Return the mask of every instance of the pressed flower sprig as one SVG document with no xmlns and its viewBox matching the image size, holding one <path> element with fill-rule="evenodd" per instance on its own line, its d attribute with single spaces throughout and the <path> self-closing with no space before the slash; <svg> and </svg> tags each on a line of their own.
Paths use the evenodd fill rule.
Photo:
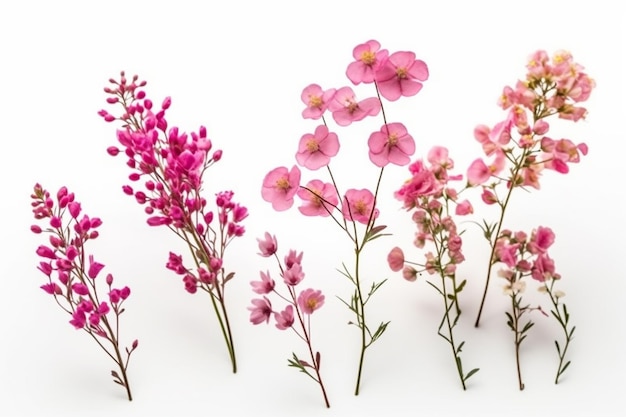
<svg viewBox="0 0 626 417">
<path fill-rule="evenodd" d="M 120 326 L 120 315 L 125 312 L 124 303 L 131 293 L 129 287 L 113 287 L 114 277 L 107 273 L 104 284 L 98 277 L 105 265 L 95 260 L 94 255 L 88 253 L 85 247 L 88 241 L 96 239 L 99 235 L 98 228 L 102 223 L 101 219 L 83 214 L 81 205 L 66 187 L 61 187 L 58 191 L 55 199 L 40 184 L 36 184 L 31 196 L 34 218 L 46 223 L 42 226 L 35 224 L 31 226 L 31 231 L 37 234 L 49 234 L 49 245 L 40 245 L 35 252 L 42 258 L 37 268 L 47 277 L 48 282 L 40 287 L 47 293 L 53 296 L 60 308 L 71 316 L 70 324 L 76 329 L 82 330 L 92 337 L 95 341 L 117 365 L 118 369 L 110 371 L 114 382 L 124 387 L 129 401 L 133 400 L 128 378 L 128 366 L 131 354 L 138 348 L 138 341 L 134 340 L 129 348 L 122 349 L 119 342 Z M 107 289 L 106 294 L 102 293 L 102 287 Z"/>
<path fill-rule="evenodd" d="M 233 201 L 233 191 L 221 191 L 216 194 L 214 211 L 209 207 L 203 194 L 204 176 L 209 168 L 221 159 L 222 151 L 217 149 L 211 153 L 213 145 L 204 126 L 189 134 L 181 132 L 174 126 L 169 128 L 165 115 L 171 104 L 171 98 L 164 99 L 160 108 L 156 108 L 143 89 L 146 83 L 135 76 L 129 81 L 122 71 L 119 81 L 109 80 L 112 86 L 105 88 L 108 103 L 122 107 L 122 114 L 116 117 L 105 110 L 99 112 L 106 122 L 121 121 L 123 126 L 117 132 L 117 138 L 127 159 L 127 165 L 132 171 L 128 178 L 135 186 L 123 185 L 123 192 L 134 197 L 148 216 L 147 223 L 151 226 L 166 226 L 187 244 L 193 262 L 192 266 L 185 266 L 182 255 L 170 252 L 166 267 L 182 277 L 185 289 L 192 295 L 200 290 L 208 293 L 229 353 L 233 374 L 238 370 L 232 332 L 226 306 L 226 285 L 234 276 L 234 272 L 226 272 L 224 262 L 226 249 L 233 239 L 243 235 L 245 230 L 241 223 L 248 215 L 247 208 Z M 121 152 L 117 146 L 110 146 L 107 151 L 114 157 Z"/>
<path fill-rule="evenodd" d="M 489 205 L 495 204 L 499 210 L 498 221 L 491 223 L 485 220 L 480 225 L 491 248 L 484 290 L 475 323 L 478 328 L 485 301 L 495 258 L 496 245 L 503 229 L 504 219 L 514 189 L 540 188 L 539 178 L 544 168 L 564 174 L 569 172 L 568 164 L 579 162 L 581 155 L 587 155 L 587 146 L 583 143 L 577 145 L 568 139 L 554 139 L 546 136 L 550 128 L 545 119 L 554 116 L 575 122 L 585 117 L 587 110 L 577 104 L 587 100 L 596 83 L 583 71 L 584 67 L 574 62 L 571 53 L 564 51 L 557 51 L 551 59 L 545 51 L 540 50 L 531 55 L 527 65 L 528 72 L 524 81 L 518 81 L 514 88 L 506 86 L 498 102 L 499 106 L 508 111 L 506 118 L 491 128 L 482 124 L 476 127 L 474 133 L 476 140 L 481 143 L 485 155 L 492 158 L 490 164 L 478 158 L 468 168 L 468 186 L 482 186 L 482 201 Z"/>
<path fill-rule="evenodd" d="M 344 264 L 339 272 L 350 280 L 355 289 L 348 301 L 340 298 L 357 320 L 348 322 L 360 330 L 361 342 L 355 395 L 359 394 L 365 354 L 366 350 L 385 332 L 389 322 L 382 322 L 374 329 L 366 319 L 366 304 L 386 280 L 372 281 L 370 286 L 366 285 L 361 268 L 361 258 L 365 247 L 369 242 L 382 236 L 386 226 L 376 224 L 379 214 L 376 204 L 384 169 L 388 164 L 407 165 L 415 149 L 414 140 L 402 123 L 389 123 L 383 107 L 382 98 L 391 101 L 417 94 L 428 77 L 428 68 L 424 62 L 417 59 L 413 52 L 402 51 L 391 54 L 380 46 L 379 42 L 372 40 L 354 47 L 353 52 L 354 61 L 349 64 L 346 74 L 354 86 L 362 83 L 374 85 L 376 96 L 358 101 L 351 87 L 333 88 L 325 90 L 316 84 L 309 85 L 303 91 L 301 97 L 306 107 L 301 114 L 305 119 L 322 120 L 312 133 L 307 133 L 301 137 L 295 159 L 299 165 L 312 171 L 325 167 L 330 181 L 313 179 L 301 186 L 301 172 L 299 166 L 274 168 L 263 179 L 262 195 L 278 212 L 292 207 L 296 194 L 302 201 L 299 211 L 306 216 L 330 217 L 348 237 L 355 252 L 354 267 L 350 269 Z M 340 146 L 338 135 L 329 129 L 325 116 L 329 111 L 337 125 L 346 126 L 382 112 L 383 124 L 379 131 L 373 132 L 368 139 L 369 159 L 379 169 L 373 193 L 369 188 L 341 188 L 329 162 L 338 154 Z"/>
<path fill-rule="evenodd" d="M 461 315 L 459 296 L 466 284 L 466 280 L 457 281 L 457 266 L 465 260 L 462 250 L 462 232 L 457 231 L 457 226 L 453 218 L 453 206 L 455 215 L 463 216 L 472 213 L 473 209 L 468 200 L 459 200 L 457 191 L 449 182 L 462 180 L 461 175 L 450 175 L 448 171 L 455 167 L 446 147 L 436 146 L 429 151 L 427 158 L 429 165 L 420 159 L 414 162 L 408 167 L 412 176 L 394 195 L 403 202 L 403 208 L 412 213 L 412 219 L 417 228 L 414 244 L 418 249 L 424 249 L 427 243 L 435 249 L 425 254 L 425 263 L 406 261 L 403 250 L 397 246 L 393 248 L 387 258 L 390 268 L 394 271 L 402 271 L 404 278 L 410 281 L 416 281 L 417 275 L 423 272 L 440 277 L 440 284 L 425 281 L 440 294 L 444 303 L 444 313 L 438 328 L 438 334 L 450 344 L 457 370 L 463 389 L 466 390 L 466 381 L 480 369 L 474 368 L 465 374 L 460 354 L 466 341 L 455 340 L 454 332 Z"/>
<path fill-rule="evenodd" d="M 295 289 L 303 280 L 305 276 L 302 266 L 303 254 L 290 249 L 282 264 L 277 254 L 278 247 L 277 238 L 266 232 L 264 239 L 258 239 L 260 251 L 259 255 L 263 257 L 274 257 L 277 261 L 280 274 L 286 289 L 287 294 L 282 293 L 277 290 L 275 281 L 271 278 L 270 272 L 260 271 L 260 281 L 252 281 L 251 284 L 254 292 L 264 297 L 252 299 L 252 307 L 247 308 L 251 311 L 250 320 L 253 324 L 268 323 L 273 316 L 276 327 L 280 330 L 291 329 L 307 346 L 310 362 L 300 359 L 294 352 L 288 361 L 288 365 L 297 369 L 311 378 L 320 386 L 326 407 L 331 407 L 322 379 L 320 370 L 321 358 L 320 352 L 314 350 L 312 345 L 311 314 L 323 306 L 325 298 L 321 291 L 310 288 L 299 291 Z M 279 311 L 273 309 L 271 300 L 266 296 L 272 294 L 286 303 L 285 309 Z"/>
<path fill-rule="evenodd" d="M 569 365 L 570 361 L 565 362 L 565 356 L 574 333 L 575 327 L 569 328 L 569 314 L 565 305 L 560 300 L 565 294 L 561 291 L 553 289 L 555 282 L 561 279 L 560 274 L 556 273 L 555 264 L 548 254 L 548 250 L 554 242 L 555 238 L 554 232 L 549 228 L 540 226 L 532 231 L 530 237 L 524 232 L 512 232 L 504 229 L 496 243 L 495 263 L 503 263 L 504 267 L 498 271 L 499 275 L 507 281 L 503 291 L 511 297 L 511 311 L 506 313 L 508 325 L 515 335 L 515 352 L 519 389 L 524 390 L 524 384 L 522 378 L 520 356 L 520 347 L 528 332 L 535 324 L 530 318 L 523 322 L 523 316 L 527 313 L 536 310 L 547 316 L 541 306 L 532 307 L 523 303 L 522 295 L 527 287 L 526 277 L 530 277 L 542 284 L 537 289 L 548 294 L 554 309 L 550 312 L 559 323 L 565 334 L 565 342 L 562 349 L 558 341 L 555 341 L 557 352 L 559 356 L 559 363 L 555 380 L 555 384 Z"/>
</svg>

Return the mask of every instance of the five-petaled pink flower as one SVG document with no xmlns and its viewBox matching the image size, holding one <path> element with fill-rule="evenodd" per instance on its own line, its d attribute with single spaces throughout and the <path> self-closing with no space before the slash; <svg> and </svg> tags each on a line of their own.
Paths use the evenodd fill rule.
<svg viewBox="0 0 626 417">
<path fill-rule="evenodd" d="M 274 317 L 276 321 L 276 327 L 281 330 L 285 330 L 291 327 L 294 322 L 293 307 L 292 305 L 287 305 L 283 311 L 274 313 Z"/>
<path fill-rule="evenodd" d="M 337 134 L 333 132 L 329 132 L 328 128 L 324 125 L 319 125 L 313 134 L 306 134 L 301 137 L 296 155 L 296 159 L 299 164 L 311 170 L 316 170 L 322 167 L 327 166 L 331 158 L 338 154 L 339 148 L 339 143 Z"/>
<path fill-rule="evenodd" d="M 359 121 L 368 116 L 375 116 L 381 111 L 381 105 L 379 99 L 375 97 L 367 98 L 357 103 L 353 90 L 349 87 L 344 87 L 337 90 L 333 98 L 329 104 L 328 108 L 331 112 L 336 123 L 341 126 L 347 126 L 355 121 Z"/>
<path fill-rule="evenodd" d="M 378 210 L 374 208 L 374 195 L 367 189 L 362 189 L 360 190 L 354 189 L 347 190 L 343 201 L 342 212 L 345 219 L 357 221 L 363 224 L 368 224 L 370 220 L 378 217 Z"/>
<path fill-rule="evenodd" d="M 263 322 L 269 323 L 269 320 L 272 313 L 272 310 L 270 301 L 266 296 L 261 299 L 253 299 L 252 302 L 253 306 L 247 309 L 251 311 L 250 320 L 254 325 L 259 324 Z"/>
<path fill-rule="evenodd" d="M 302 115 L 304 119 L 320 119 L 326 110 L 335 93 L 336 89 L 323 90 L 318 84 L 311 84 L 304 89 L 301 95 L 301 99 L 307 107 L 303 110 Z"/>
<path fill-rule="evenodd" d="M 376 79 L 380 93 L 384 97 L 390 101 L 396 101 L 402 96 L 408 97 L 416 95 L 422 88 L 422 82 L 427 80 L 429 76 L 429 72 L 426 64 L 421 60 L 417 60 L 413 52 L 400 51 L 392 54 L 378 70 L 376 73 Z"/>
<path fill-rule="evenodd" d="M 278 211 L 283 211 L 289 209 L 293 204 L 295 195 L 298 190 L 301 176 L 301 171 L 295 164 L 290 171 L 285 167 L 279 167 L 274 169 L 267 174 L 263 181 L 262 196 L 265 201 L 272 203 L 272 207 Z"/>
<path fill-rule="evenodd" d="M 303 204 L 298 208 L 301 213 L 306 216 L 320 216 L 324 217 L 329 216 L 338 204 L 338 198 L 336 189 L 332 183 L 324 183 L 319 180 L 311 180 L 306 185 L 298 191 L 297 195 L 303 200 Z"/>
<path fill-rule="evenodd" d="M 270 276 L 269 270 L 267 273 L 260 271 L 260 275 L 261 279 L 260 281 L 251 281 L 251 285 L 254 292 L 258 294 L 266 294 L 270 293 L 274 290 L 275 282 Z"/>
<path fill-rule="evenodd" d="M 368 141 L 369 151 L 369 158 L 377 167 L 383 167 L 390 163 L 401 166 L 410 163 L 410 157 L 415 151 L 415 143 L 411 135 L 409 135 L 405 126 L 401 123 L 392 123 L 383 125 L 379 131 L 371 134 Z"/>
<path fill-rule="evenodd" d="M 357 45 L 353 50 L 353 56 L 356 61 L 350 63 L 347 69 L 346 74 L 352 83 L 356 85 L 362 83 L 371 83 L 375 81 L 375 76 L 376 72 L 380 66 L 388 58 L 388 51 L 384 49 L 380 50 L 380 43 L 375 40 L 370 40 L 365 43 Z"/>
<path fill-rule="evenodd" d="M 315 290 L 310 288 L 301 292 L 298 298 L 298 304 L 302 310 L 306 314 L 312 314 L 316 310 L 322 307 L 324 303 L 325 297 L 320 290 Z"/>
<path fill-rule="evenodd" d="M 277 250 L 277 241 L 276 237 L 271 235 L 267 232 L 265 232 L 265 238 L 261 239 L 257 238 L 257 240 L 260 251 L 259 255 L 265 257 L 269 257 L 275 254 Z"/>
</svg>

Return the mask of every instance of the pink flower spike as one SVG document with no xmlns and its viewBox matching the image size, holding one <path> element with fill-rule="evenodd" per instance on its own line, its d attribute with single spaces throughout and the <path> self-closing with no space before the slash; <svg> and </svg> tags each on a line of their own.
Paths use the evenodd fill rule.
<svg viewBox="0 0 626 417">
<path fill-rule="evenodd" d="M 397 272 L 403 269 L 404 265 L 404 254 L 401 248 L 395 246 L 389 253 L 387 257 L 387 261 L 392 271 Z"/>
<path fill-rule="evenodd" d="M 322 307 L 324 303 L 325 297 L 320 290 L 314 290 L 309 288 L 301 292 L 298 298 L 298 304 L 302 310 L 306 314 L 312 314 L 316 310 Z"/>
<path fill-rule="evenodd" d="M 266 201 L 271 203 L 274 210 L 281 211 L 289 209 L 293 204 L 293 199 L 298 189 L 301 176 L 301 172 L 299 168 L 294 165 L 290 172 L 286 167 L 275 168 L 266 175 L 263 181 L 262 192 L 262 198 Z"/>
<path fill-rule="evenodd" d="M 254 325 L 259 324 L 263 322 L 269 323 L 269 320 L 272 313 L 272 310 L 270 301 L 266 296 L 261 299 L 253 299 L 252 302 L 253 306 L 247 309 L 251 311 L 250 320 Z"/>
<path fill-rule="evenodd" d="M 270 276 L 269 270 L 267 273 L 260 271 L 261 281 L 251 281 L 251 285 L 254 292 L 261 295 L 271 293 L 275 286 L 275 282 Z"/>
<path fill-rule="evenodd" d="M 379 68 L 375 75 L 380 93 L 385 98 L 390 101 L 395 101 L 403 96 L 408 97 L 416 95 L 422 88 L 422 82 L 427 80 L 429 76 L 429 72 L 426 64 L 420 60 L 416 60 L 414 52 L 400 51 L 390 55 L 383 65 Z"/>
<path fill-rule="evenodd" d="M 368 224 L 370 218 L 375 219 L 378 215 L 378 210 L 375 210 L 374 205 L 374 195 L 367 189 L 355 190 L 357 189 L 351 189 L 346 191 L 343 202 L 342 211 L 344 218 L 353 221 L 357 221 L 363 224 Z"/>
<path fill-rule="evenodd" d="M 279 313 L 274 313 L 274 317 L 276 321 L 276 327 L 281 330 L 285 330 L 289 328 L 293 325 L 294 321 L 293 309 L 292 305 L 287 305 L 283 311 Z"/>
<path fill-rule="evenodd" d="M 327 166 L 330 161 L 331 157 L 336 156 L 339 150 L 339 141 L 336 133 L 330 132 L 325 125 L 320 125 L 315 130 L 314 134 L 306 134 L 301 137 L 298 150 L 296 154 L 296 159 L 299 164 L 311 170 L 316 170 L 322 167 Z"/>
<path fill-rule="evenodd" d="M 382 126 L 379 132 L 375 132 L 371 134 L 368 141 L 369 151 L 369 158 L 377 167 L 383 167 L 390 163 L 401 166 L 408 164 L 410 161 L 410 157 L 415 151 L 415 143 L 412 137 L 408 133 L 406 127 L 401 123 L 390 123 Z"/>
<path fill-rule="evenodd" d="M 380 66 L 387 58 L 388 54 L 388 50 L 380 50 L 380 43 L 375 40 L 370 40 L 365 43 L 356 46 L 353 51 L 353 57 L 357 60 L 349 64 L 346 73 L 347 76 L 353 84 L 357 85 L 361 83 L 372 83 L 375 79 L 375 73 Z"/>
<path fill-rule="evenodd" d="M 277 241 L 276 237 L 271 235 L 267 232 L 265 232 L 265 238 L 264 240 L 257 238 L 258 245 L 261 252 L 257 254 L 263 257 L 269 257 L 275 254 L 277 250 Z"/>
<path fill-rule="evenodd" d="M 324 91 L 318 84 L 311 84 L 304 89 L 301 95 L 301 99 L 307 107 L 302 113 L 302 117 L 306 119 L 312 119 L 316 120 L 322 117 L 323 113 L 327 110 L 328 104 L 332 99 L 335 93 L 335 89 L 331 89 Z"/>
<path fill-rule="evenodd" d="M 298 191 L 297 195 L 303 200 L 303 204 L 298 208 L 301 213 L 306 216 L 319 216 L 326 217 L 330 215 L 338 204 L 338 199 L 337 192 L 333 184 L 329 183 L 324 183 L 319 180 L 311 180 L 303 187 Z"/>
</svg>

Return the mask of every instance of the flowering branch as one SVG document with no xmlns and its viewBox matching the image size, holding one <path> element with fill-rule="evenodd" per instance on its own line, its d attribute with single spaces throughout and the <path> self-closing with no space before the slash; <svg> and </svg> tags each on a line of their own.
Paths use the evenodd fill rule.
<svg viewBox="0 0 626 417">
<path fill-rule="evenodd" d="M 69 322 L 76 329 L 85 331 L 105 352 L 118 365 L 118 370 L 112 370 L 113 381 L 125 388 L 128 400 L 133 401 L 127 373 L 130 356 L 138 346 L 138 340 L 133 341 L 131 347 L 124 348 L 125 358 L 120 348 L 119 339 L 120 316 L 125 310 L 123 304 L 130 294 L 130 290 L 127 286 L 120 288 L 113 288 L 113 276 L 107 273 L 106 282 L 108 290 L 108 301 L 98 293 L 96 279 L 105 265 L 96 261 L 93 255 L 88 255 L 85 249 L 85 244 L 99 236 L 97 229 L 103 222 L 97 217 L 92 218 L 84 214 L 80 217 L 82 210 L 81 205 L 65 187 L 61 187 L 57 193 L 56 202 L 40 184 L 36 184 L 32 196 L 32 206 L 35 219 L 48 222 L 45 229 L 38 225 L 31 226 L 31 231 L 37 234 L 45 233 L 50 235 L 49 241 L 51 246 L 40 245 L 36 252 L 42 259 L 37 268 L 47 277 L 48 282 L 40 287 L 46 292 L 53 296 L 59 307 L 72 317 Z"/>
<path fill-rule="evenodd" d="M 102 109 L 99 113 L 108 123 L 117 120 L 123 122 L 122 129 L 117 131 L 117 139 L 124 149 L 128 165 L 133 172 L 128 177 L 130 181 L 136 183 L 144 177 L 144 185 L 137 190 L 129 185 L 122 186 L 124 193 L 134 197 L 148 215 L 147 223 L 151 226 L 165 226 L 186 243 L 193 261 L 193 267 L 184 266 L 182 255 L 170 252 L 166 267 L 182 277 L 186 291 L 193 294 L 199 289 L 209 294 L 212 305 L 228 350 L 233 372 L 238 371 L 232 333 L 226 307 L 226 285 L 234 276 L 234 272 L 227 272 L 223 265 L 227 246 L 237 237 L 242 236 L 245 230 L 241 223 L 248 215 L 248 209 L 233 201 L 233 191 L 223 191 L 216 194 L 215 204 L 217 208 L 215 212 L 207 208 L 207 200 L 202 196 L 204 175 L 209 168 L 221 159 L 222 150 L 214 150 L 211 155 L 212 143 L 204 126 L 188 135 L 179 131 L 177 127 L 169 127 L 165 115 L 171 104 L 171 98 L 166 98 L 158 111 L 142 89 L 147 84 L 134 76 L 129 84 L 123 71 L 119 81 L 111 79 L 112 88 L 106 86 L 105 91 L 109 95 L 108 104 L 120 104 L 124 112 L 117 117 Z M 121 152 L 115 145 L 106 149 L 110 155 L 115 156 Z M 217 214 L 217 226 L 213 221 Z"/>
</svg>

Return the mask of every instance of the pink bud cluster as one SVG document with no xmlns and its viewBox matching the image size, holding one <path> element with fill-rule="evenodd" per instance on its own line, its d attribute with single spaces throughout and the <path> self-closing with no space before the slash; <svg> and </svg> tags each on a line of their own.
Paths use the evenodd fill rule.
<svg viewBox="0 0 626 417">
<path fill-rule="evenodd" d="M 131 293 L 128 286 L 113 287 L 114 279 L 112 274 L 107 273 L 104 284 L 98 284 L 98 278 L 104 267 L 92 254 L 87 254 L 85 246 L 88 241 L 96 239 L 99 235 L 98 229 L 102 222 L 99 217 L 92 217 L 82 213 L 81 204 L 75 200 L 75 195 L 64 186 L 60 188 L 54 197 L 39 184 L 35 184 L 32 196 L 32 206 L 35 219 L 44 222 L 43 226 L 37 224 L 31 225 L 31 231 L 36 234 L 48 234 L 48 243 L 39 246 L 35 252 L 41 259 L 37 268 L 47 277 L 47 282 L 41 286 L 44 291 L 53 296 L 60 307 L 71 316 L 69 323 L 77 329 L 82 329 L 93 336 L 97 336 L 111 343 L 112 352 L 99 343 L 120 366 L 123 377 L 116 376 L 116 381 L 127 388 L 129 399 L 131 398 L 125 371 L 131 354 L 139 345 L 136 339 L 126 351 L 127 355 L 125 362 L 121 357 L 119 349 L 119 317 L 125 310 L 124 303 Z M 105 286 L 107 290 L 104 296 L 99 291 L 100 286 Z"/>
</svg>

